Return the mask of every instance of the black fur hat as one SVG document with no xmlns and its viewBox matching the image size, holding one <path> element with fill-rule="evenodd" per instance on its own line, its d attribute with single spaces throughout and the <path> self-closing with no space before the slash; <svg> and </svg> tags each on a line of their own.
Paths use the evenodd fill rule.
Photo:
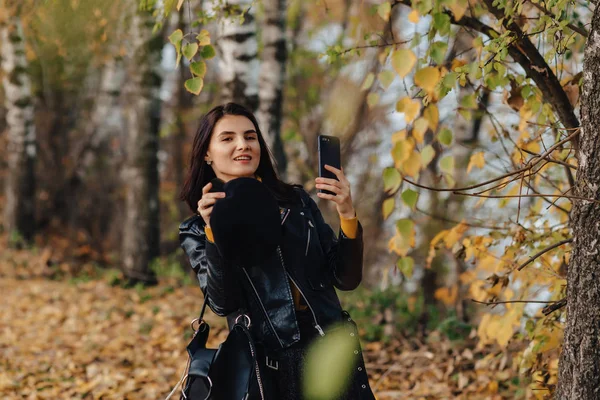
<svg viewBox="0 0 600 400">
<path fill-rule="evenodd" d="M 236 265 L 247 266 L 257 265 L 271 257 L 280 243 L 282 237 L 280 213 L 277 201 L 264 184 L 253 178 L 236 178 L 224 184 L 221 190 L 226 193 L 226 197 L 218 200 L 215 204 L 210 218 L 214 241 L 222 257 Z M 214 188 L 219 186 L 213 183 Z"/>
</svg>

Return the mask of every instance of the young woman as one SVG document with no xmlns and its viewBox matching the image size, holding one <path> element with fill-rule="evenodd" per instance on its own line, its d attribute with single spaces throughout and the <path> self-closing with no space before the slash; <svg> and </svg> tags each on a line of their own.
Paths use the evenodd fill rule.
<svg viewBox="0 0 600 400">
<path fill-rule="evenodd" d="M 241 312 L 247 312 L 252 319 L 251 331 L 266 360 L 268 377 L 279 399 L 302 399 L 302 367 L 307 346 L 315 338 L 323 335 L 326 328 L 344 318 L 335 288 L 342 290 L 353 290 L 360 284 L 362 277 L 363 243 L 361 226 L 357 219 L 352 202 L 350 185 L 342 170 L 327 166 L 339 179 L 316 178 L 316 188 L 331 191 L 336 195 L 317 193 L 318 197 L 333 202 L 341 220 L 341 227 L 338 237 L 324 220 L 314 200 L 299 186 L 287 184 L 279 180 L 272 164 L 270 153 L 253 114 L 240 105 L 230 103 L 213 108 L 203 117 L 193 143 L 190 167 L 180 196 L 196 215 L 180 224 L 180 241 L 198 278 L 203 293 L 208 296 L 208 305 L 218 316 L 227 316 L 230 325 Z M 284 240 L 279 250 L 281 256 L 268 259 L 270 264 L 249 271 L 226 263 L 214 243 L 211 227 L 211 214 L 214 204 L 226 195 L 222 192 L 210 192 L 212 179 L 216 177 L 226 182 L 239 177 L 253 177 L 260 180 L 279 202 Z M 373 399 L 363 362 L 358 362 L 344 399 Z"/>
</svg>

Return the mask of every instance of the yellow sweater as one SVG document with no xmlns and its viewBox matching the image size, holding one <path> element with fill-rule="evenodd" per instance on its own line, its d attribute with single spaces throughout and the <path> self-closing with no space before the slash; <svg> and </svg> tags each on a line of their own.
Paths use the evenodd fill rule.
<svg viewBox="0 0 600 400">
<path fill-rule="evenodd" d="M 358 222 L 356 216 L 352 218 L 344 218 L 340 216 L 340 220 L 341 228 L 343 232 L 348 238 L 352 239 L 356 238 L 357 231 L 358 227 Z M 308 307 L 304 304 L 301 304 L 301 293 L 292 281 L 290 279 L 290 285 L 292 290 L 292 294 L 296 310 L 304 310 Z M 214 243 L 214 239 L 211 228 L 209 226 L 205 226 L 205 231 L 207 239 L 212 243 Z"/>
</svg>

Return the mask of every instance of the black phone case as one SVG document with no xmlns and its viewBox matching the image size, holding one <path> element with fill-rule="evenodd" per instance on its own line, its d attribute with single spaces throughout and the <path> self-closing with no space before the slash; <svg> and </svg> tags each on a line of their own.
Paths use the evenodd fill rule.
<svg viewBox="0 0 600 400">
<path fill-rule="evenodd" d="M 340 139 L 334 136 L 318 135 L 318 147 L 319 169 L 319 176 L 324 178 L 337 179 L 336 175 L 323 167 L 327 164 L 341 170 Z M 319 189 L 319 192 L 334 195 L 335 193 L 325 190 Z"/>
</svg>

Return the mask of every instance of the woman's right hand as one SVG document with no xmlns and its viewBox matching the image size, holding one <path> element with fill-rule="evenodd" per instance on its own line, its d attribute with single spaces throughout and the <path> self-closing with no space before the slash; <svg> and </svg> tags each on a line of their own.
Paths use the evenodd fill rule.
<svg viewBox="0 0 600 400">
<path fill-rule="evenodd" d="M 198 202 L 198 206 L 197 210 L 199 214 L 203 219 L 208 227 L 210 227 L 210 216 L 212 212 L 214 205 L 218 199 L 225 197 L 225 192 L 209 192 L 212 187 L 212 183 L 209 183 L 203 187 L 202 192 L 203 193 L 202 197 Z"/>
</svg>

